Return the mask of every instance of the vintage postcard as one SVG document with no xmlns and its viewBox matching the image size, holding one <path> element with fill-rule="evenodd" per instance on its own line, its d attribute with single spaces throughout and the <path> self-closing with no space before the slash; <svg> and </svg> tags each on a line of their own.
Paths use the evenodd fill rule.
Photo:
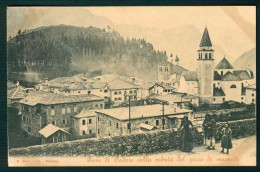
<svg viewBox="0 0 260 172">
<path fill-rule="evenodd" d="M 92 7 L 24 7 L 7 7 L 7 68 L 8 80 L 7 85 L 8 123 L 8 166 L 256 166 L 256 18 L 256 6 L 186 6 Z"/>
</svg>

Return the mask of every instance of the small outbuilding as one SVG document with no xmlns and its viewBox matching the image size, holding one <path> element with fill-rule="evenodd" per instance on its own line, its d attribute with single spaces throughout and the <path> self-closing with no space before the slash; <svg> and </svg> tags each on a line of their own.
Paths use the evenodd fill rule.
<svg viewBox="0 0 260 172">
<path fill-rule="evenodd" d="M 63 129 L 56 126 L 52 124 L 48 124 L 48 125 L 39 131 L 40 134 L 42 138 L 42 144 L 52 143 L 63 142 L 70 140 L 70 133 Z"/>
</svg>

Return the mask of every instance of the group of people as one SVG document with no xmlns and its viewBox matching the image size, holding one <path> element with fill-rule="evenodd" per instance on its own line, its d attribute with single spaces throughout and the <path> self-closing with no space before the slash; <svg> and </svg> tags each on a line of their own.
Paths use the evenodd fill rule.
<svg viewBox="0 0 260 172">
<path fill-rule="evenodd" d="M 191 121 L 189 120 L 187 116 L 185 116 L 182 121 L 179 129 L 180 133 L 180 147 L 181 151 L 186 152 L 191 152 L 193 148 L 193 140 L 192 131 L 193 125 Z M 215 150 L 215 146 L 216 128 L 216 121 L 208 114 L 206 114 L 205 119 L 202 125 L 204 133 L 205 139 L 205 144 L 207 145 L 207 149 L 211 150 Z M 228 122 L 227 122 L 224 127 L 221 131 L 222 138 L 221 143 L 222 151 L 220 152 L 224 153 L 224 149 L 227 149 L 227 154 L 229 153 L 229 149 L 232 149 L 232 139 L 231 141 L 232 135 L 232 131 L 229 126 Z"/>
</svg>

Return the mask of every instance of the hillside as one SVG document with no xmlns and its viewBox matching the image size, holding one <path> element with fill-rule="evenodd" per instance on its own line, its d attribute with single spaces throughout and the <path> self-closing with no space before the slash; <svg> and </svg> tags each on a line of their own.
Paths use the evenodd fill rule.
<svg viewBox="0 0 260 172">
<path fill-rule="evenodd" d="M 255 73 L 256 73 L 256 48 L 254 48 L 244 53 L 236 59 L 233 63 L 234 68 L 241 69 L 249 68 L 250 69 Z"/>
<path fill-rule="evenodd" d="M 112 73 L 130 76 L 136 76 L 145 79 L 152 80 L 156 79 L 157 64 L 167 60 L 166 52 L 155 50 L 152 44 L 143 39 L 125 39 L 117 32 L 108 27 L 101 29 L 93 27 L 86 27 L 88 28 L 63 25 L 54 26 L 42 27 L 35 29 L 21 32 L 20 30 L 15 37 L 10 37 L 8 43 L 8 77 L 11 78 L 21 77 L 26 80 L 33 79 L 29 77 L 41 79 L 47 77 L 50 79 L 62 76 L 69 76 L 74 74 L 83 72 L 87 74 L 91 77 L 99 74 Z M 24 78 L 20 75 L 25 75 Z"/>
</svg>

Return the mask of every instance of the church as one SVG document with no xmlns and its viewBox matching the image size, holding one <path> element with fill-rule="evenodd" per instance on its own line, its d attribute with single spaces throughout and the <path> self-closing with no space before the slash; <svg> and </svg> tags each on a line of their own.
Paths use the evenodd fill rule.
<svg viewBox="0 0 260 172">
<path fill-rule="evenodd" d="M 251 85 L 255 83 L 253 72 L 248 69 L 235 69 L 225 57 L 215 66 L 214 63 L 214 52 L 208 30 L 209 29 L 205 28 L 199 47 L 197 59 L 197 71 L 190 71 L 183 69 L 180 72 L 180 66 L 171 64 L 163 64 L 158 66 L 158 82 L 165 82 L 163 78 L 175 78 L 175 81 L 172 86 L 175 87 L 176 91 L 181 92 L 200 97 L 200 103 L 219 104 L 230 100 L 238 102 L 245 102 L 245 94 L 246 87 Z M 179 73 L 170 72 L 177 66 Z"/>
</svg>

